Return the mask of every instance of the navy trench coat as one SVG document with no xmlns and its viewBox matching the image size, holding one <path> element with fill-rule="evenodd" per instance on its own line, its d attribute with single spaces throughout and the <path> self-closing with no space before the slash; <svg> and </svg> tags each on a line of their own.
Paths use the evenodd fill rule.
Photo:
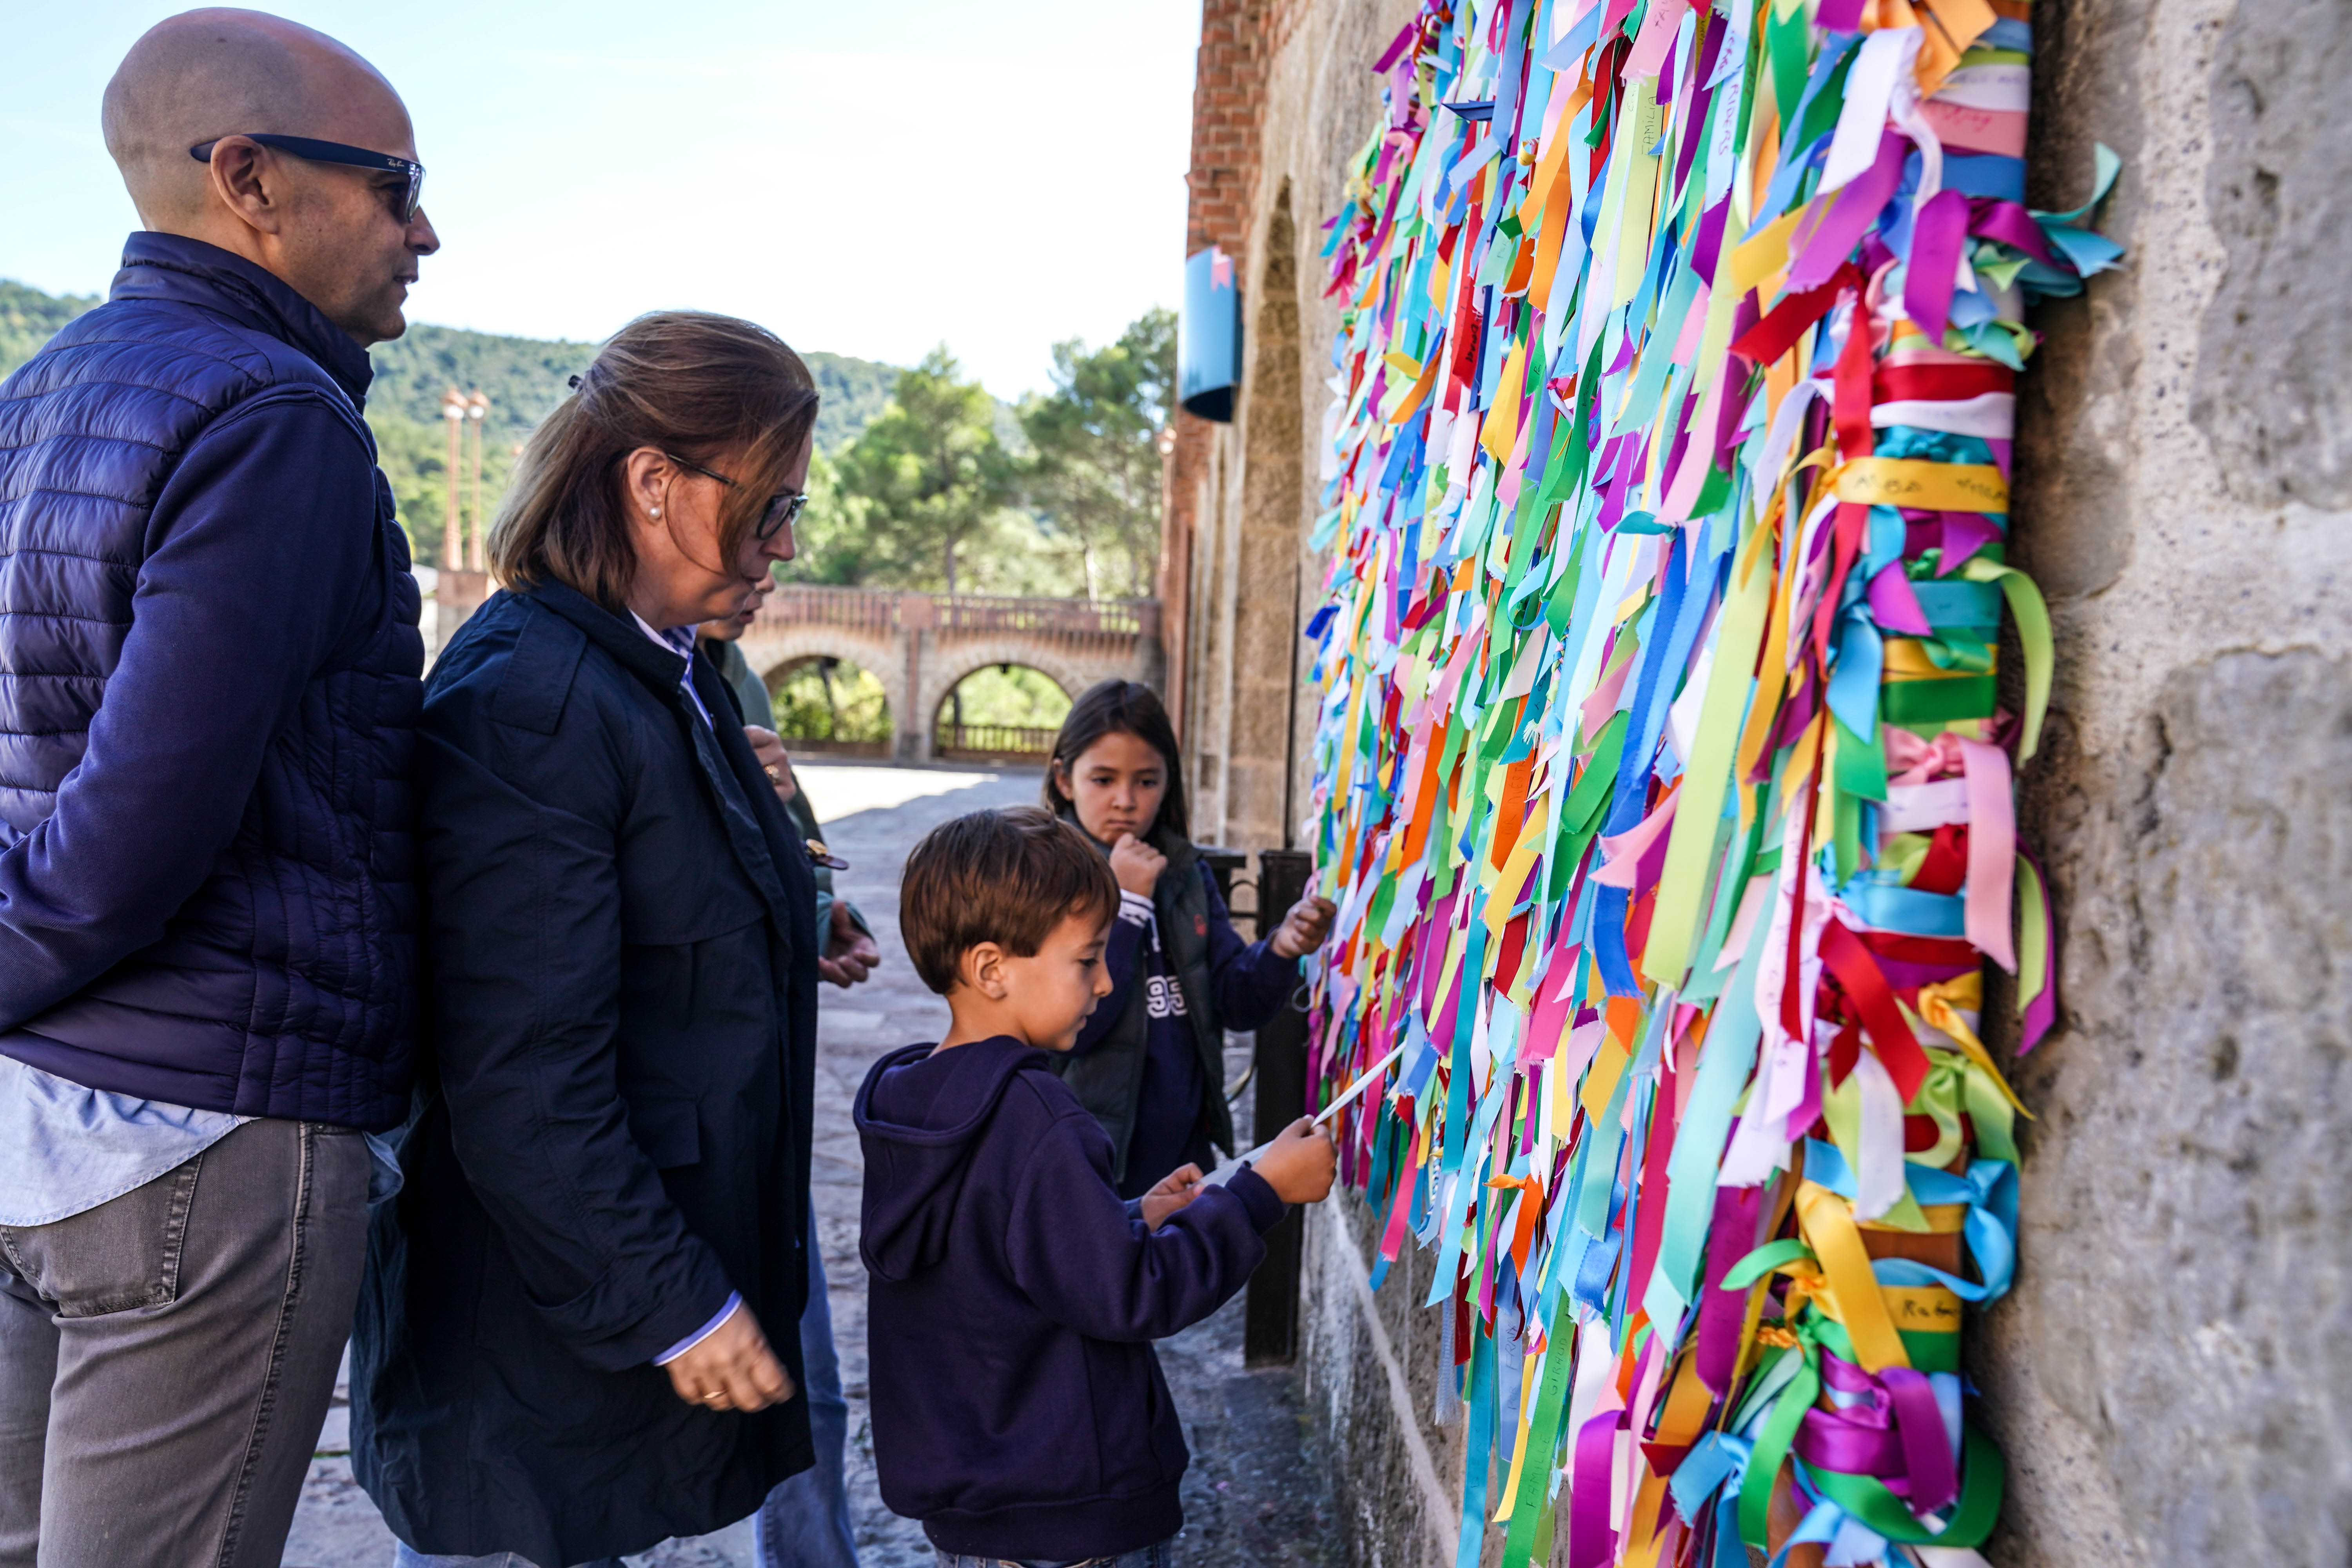
<svg viewBox="0 0 2352 1568">
<path fill-rule="evenodd" d="M 419 742 L 419 867 L 426 910 L 427 1056 L 403 1146 L 405 1188 L 376 1211 L 353 1350 L 352 1442 L 357 1474 L 399 1537 L 428 1554 L 515 1552 L 547 1568 L 640 1551 L 668 1536 L 707 1532 L 751 1513 L 775 1482 L 812 1463 L 804 1399 L 749 1415 L 688 1406 L 651 1359 L 699 1328 L 738 1290 L 801 1385 L 797 1321 L 804 1302 L 817 944 L 808 853 L 745 742 L 731 692 L 704 660 L 691 660 L 697 691 L 718 722 L 705 725 L 679 684 L 684 660 L 574 590 L 553 584 L 495 595 L 463 626 L 431 672 Z"/>
</svg>

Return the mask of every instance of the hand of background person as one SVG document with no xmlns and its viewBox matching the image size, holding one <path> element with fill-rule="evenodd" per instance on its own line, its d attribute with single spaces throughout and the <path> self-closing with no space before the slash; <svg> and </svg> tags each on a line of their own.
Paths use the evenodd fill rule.
<svg viewBox="0 0 2352 1568">
<path fill-rule="evenodd" d="M 1146 1193 L 1140 1201 L 1141 1214 L 1148 1229 L 1156 1231 L 1169 1215 L 1188 1205 L 1201 1192 L 1203 1173 L 1196 1163 L 1187 1163 L 1169 1174 Z"/>
<path fill-rule="evenodd" d="M 1109 859 L 1111 868 L 1121 889 L 1149 899 L 1152 894 L 1160 876 L 1167 865 L 1167 858 L 1149 844 L 1130 834 L 1122 834 L 1111 850 Z"/>
<path fill-rule="evenodd" d="M 864 982 L 879 963 L 880 956 L 875 940 L 855 923 L 847 905 L 836 900 L 832 906 L 824 952 L 819 958 L 817 966 L 822 978 L 844 989 Z"/>
<path fill-rule="evenodd" d="M 756 725 L 745 725 L 745 733 L 751 744 L 756 758 L 773 783 L 780 801 L 788 803 L 794 797 L 797 788 L 788 752 L 776 732 Z"/>
<path fill-rule="evenodd" d="M 790 1398 L 794 1391 L 792 1378 L 772 1351 L 751 1308 L 739 1302 L 734 1310 L 709 1334 L 665 1367 L 680 1399 L 710 1411 L 754 1411 Z"/>
<path fill-rule="evenodd" d="M 1331 900 L 1315 895 L 1299 900 L 1289 910 L 1269 942 L 1270 949 L 1277 957 L 1293 961 L 1319 948 L 1329 932 L 1336 915 L 1336 907 Z"/>
<path fill-rule="evenodd" d="M 1327 1129 L 1304 1117 L 1285 1129 L 1252 1163 L 1252 1167 L 1285 1203 L 1292 1204 L 1318 1202 L 1328 1195 L 1336 1175 L 1336 1147 Z"/>
</svg>

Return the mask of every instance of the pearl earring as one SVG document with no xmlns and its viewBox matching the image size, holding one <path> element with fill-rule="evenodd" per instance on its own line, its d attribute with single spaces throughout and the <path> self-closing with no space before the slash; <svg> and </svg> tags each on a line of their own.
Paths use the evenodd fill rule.
<svg viewBox="0 0 2352 1568">
<path fill-rule="evenodd" d="M 648 509 L 650 517 L 658 519 L 661 515 L 661 509 L 658 507 L 652 507 Z"/>
</svg>

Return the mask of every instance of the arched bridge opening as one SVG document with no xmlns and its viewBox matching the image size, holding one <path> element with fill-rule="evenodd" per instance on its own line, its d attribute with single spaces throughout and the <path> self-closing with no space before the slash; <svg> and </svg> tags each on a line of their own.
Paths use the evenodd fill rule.
<svg viewBox="0 0 2352 1568">
<path fill-rule="evenodd" d="M 1045 670 L 1009 660 L 982 664 L 965 674 L 948 689 L 932 719 L 932 755 L 942 760 L 1044 764 L 1050 756 L 1053 742 L 1072 704 L 1073 694 Z"/>
<path fill-rule="evenodd" d="M 780 734 L 790 751 L 810 754 L 887 758 L 892 754 L 896 721 L 888 692 L 878 675 L 851 657 L 831 653 L 808 653 L 791 657 L 765 672 Z"/>
<path fill-rule="evenodd" d="M 941 759 L 1043 762 L 1069 700 L 1102 679 L 1135 679 L 1158 687 L 1164 676 L 1158 600 L 1097 601 L 977 596 L 785 584 L 772 593 L 742 640 L 743 654 L 779 696 L 799 702 L 794 723 L 817 739 L 809 750 L 838 742 L 872 755 L 877 710 L 887 724 L 887 755 L 903 763 Z M 989 729 L 1047 733 L 981 733 Z M 993 676 L 967 686 L 982 671 Z"/>
</svg>

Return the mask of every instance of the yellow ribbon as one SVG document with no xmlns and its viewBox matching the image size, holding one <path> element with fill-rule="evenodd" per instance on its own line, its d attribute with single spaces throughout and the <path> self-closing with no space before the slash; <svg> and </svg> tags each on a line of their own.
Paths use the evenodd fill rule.
<svg viewBox="0 0 2352 1568">
<path fill-rule="evenodd" d="M 1816 1183 L 1803 1180 L 1799 1186 L 1796 1206 L 1801 1232 L 1821 1264 L 1823 1280 L 1809 1291 L 1829 1315 L 1844 1327 L 1865 1370 L 1877 1373 L 1889 1366 L 1910 1367 L 1910 1361 L 1881 1290 L 1847 1200 Z"/>
<path fill-rule="evenodd" d="M 1842 502 L 1987 513 L 2006 513 L 2009 504 L 2008 483 L 1996 466 L 1951 464 L 1910 458 L 1856 458 L 1840 466 L 1832 476 L 1832 489 Z"/>
</svg>

